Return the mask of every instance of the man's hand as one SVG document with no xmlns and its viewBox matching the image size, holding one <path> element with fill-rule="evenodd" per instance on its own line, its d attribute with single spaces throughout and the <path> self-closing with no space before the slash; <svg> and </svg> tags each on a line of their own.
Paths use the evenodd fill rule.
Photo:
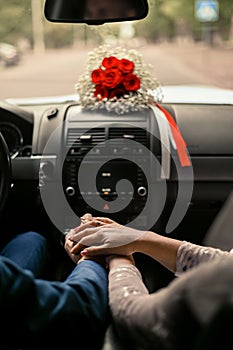
<svg viewBox="0 0 233 350">
<path fill-rule="evenodd" d="M 74 252 L 71 252 L 71 251 L 75 245 L 75 242 L 69 237 L 73 237 L 80 227 L 81 226 L 85 224 L 91 223 L 93 218 L 91 214 L 90 213 L 86 213 L 85 215 L 81 217 L 81 225 L 75 228 L 70 230 L 66 235 L 65 238 L 64 249 L 65 249 L 67 253 L 73 261 L 76 264 L 85 259 L 80 253 L 85 247 L 84 245 L 80 245 L 80 249 L 78 249 Z M 87 227 L 89 226 L 87 225 L 86 225 Z"/>
<path fill-rule="evenodd" d="M 80 244 L 80 248 L 79 252 L 78 250 L 74 253 L 71 252 L 72 248 L 75 246 L 75 242 L 69 239 L 69 233 L 68 233 L 65 238 L 65 242 L 64 247 L 66 251 L 70 257 L 73 261 L 74 263 L 78 264 L 80 260 L 82 257 L 80 253 L 85 247 L 84 244 L 82 247 Z"/>
</svg>

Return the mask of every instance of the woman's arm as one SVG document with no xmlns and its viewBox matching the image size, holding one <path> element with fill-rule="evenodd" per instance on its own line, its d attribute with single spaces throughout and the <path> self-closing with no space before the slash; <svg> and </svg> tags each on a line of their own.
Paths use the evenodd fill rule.
<svg viewBox="0 0 233 350">
<path fill-rule="evenodd" d="M 189 349 L 195 347 L 195 342 L 199 340 L 198 335 L 204 336 L 200 332 L 203 328 L 208 326 L 218 310 L 223 306 L 226 300 L 231 300 L 233 277 L 233 258 L 231 253 L 224 257 L 222 256 L 212 261 L 207 262 L 184 274 L 179 278 L 175 279 L 168 286 L 157 291 L 155 293 L 149 294 L 142 280 L 141 275 L 137 268 L 129 261 L 120 257 L 113 257 L 109 264 L 110 269 L 109 278 L 109 302 L 116 330 L 118 334 L 124 341 L 129 342 L 129 347 L 135 346 L 136 349 L 150 350 L 151 349 L 169 350 L 176 349 Z"/>
<path fill-rule="evenodd" d="M 111 311 L 113 317 L 114 327 L 118 335 L 125 343 L 126 347 L 147 350 L 153 349 L 168 350 L 178 348 L 177 339 L 182 338 L 183 328 L 181 327 L 176 330 L 175 327 L 181 315 L 183 316 L 182 310 L 182 306 L 179 300 L 180 292 L 176 291 L 172 294 L 172 289 L 167 288 L 152 294 L 149 294 L 147 289 L 144 284 L 140 272 L 129 259 L 119 256 L 112 257 L 109 262 L 109 303 Z M 173 313 L 178 304 L 178 312 Z M 184 324 L 188 321 L 185 317 L 182 324 Z M 191 329 L 193 324 L 189 319 Z M 167 308 L 166 303 L 171 307 Z"/>
<path fill-rule="evenodd" d="M 78 227 L 70 237 L 70 240 L 74 243 L 70 253 L 74 254 L 83 249 L 80 253 L 84 256 L 92 256 L 116 254 L 119 255 L 129 255 L 138 252 L 148 255 L 163 265 L 172 272 L 176 272 L 177 275 L 185 271 L 202 262 L 205 262 L 219 256 L 231 254 L 230 253 L 214 248 L 202 246 L 164 236 L 151 231 L 143 231 L 123 226 L 109 219 L 103 218 L 95 218 Z M 82 248 L 88 246 L 84 249 Z"/>
<path fill-rule="evenodd" d="M 105 224 L 100 226 L 95 226 L 95 220 L 91 223 L 87 223 L 80 226 L 76 233 L 68 237 L 75 243 L 71 251 L 72 254 L 78 253 L 82 249 L 81 255 L 86 256 L 109 255 L 113 254 L 122 255 L 129 255 L 136 252 L 140 252 L 150 256 L 162 264 L 171 271 L 175 272 L 176 268 L 176 261 L 177 251 L 182 242 L 178 240 L 168 238 L 151 231 L 142 231 L 123 226 L 116 223 Z M 87 248 L 83 249 L 84 244 Z"/>
</svg>

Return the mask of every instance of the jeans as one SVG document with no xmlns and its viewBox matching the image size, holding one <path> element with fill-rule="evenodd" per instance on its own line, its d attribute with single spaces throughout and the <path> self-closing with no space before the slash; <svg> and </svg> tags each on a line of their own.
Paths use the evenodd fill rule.
<svg viewBox="0 0 233 350">
<path fill-rule="evenodd" d="M 0 255 L 8 258 L 21 267 L 21 268 L 30 270 L 37 278 L 41 278 L 46 270 L 46 265 L 48 268 L 49 260 L 49 250 L 48 243 L 45 237 L 33 231 L 28 231 L 30 232 L 23 233 L 16 236 L 10 241 L 7 244 L 0 253 Z"/>
<path fill-rule="evenodd" d="M 109 322 L 108 293 L 108 277 L 106 269 L 95 261 L 86 260 L 79 263 L 64 281 L 53 281 L 39 278 L 44 272 L 49 259 L 49 251 L 46 239 L 35 232 L 28 232 L 17 236 L 5 246 L 0 255 L 0 309 L 1 327 L 0 348 L 30 350 L 49 349 L 54 348 L 58 349 L 71 348 L 78 348 L 96 349 L 101 348 L 105 332 Z"/>
</svg>

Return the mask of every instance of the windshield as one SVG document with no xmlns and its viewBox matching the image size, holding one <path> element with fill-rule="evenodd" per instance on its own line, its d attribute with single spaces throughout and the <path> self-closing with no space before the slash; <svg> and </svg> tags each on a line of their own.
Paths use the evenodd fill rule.
<svg viewBox="0 0 233 350">
<path fill-rule="evenodd" d="M 0 99 L 50 96 L 75 94 L 75 85 L 79 77 L 85 69 L 89 51 L 101 45 L 106 44 L 135 49 L 142 54 L 144 61 L 151 64 L 153 68 L 151 74 L 163 85 L 200 85 L 233 89 L 233 5 L 232 0 L 210 1 L 195 0 L 149 0 L 149 15 L 143 20 L 119 23 L 108 23 L 98 26 L 82 24 L 73 24 L 51 23 L 46 20 L 43 13 L 44 7 L 44 0 L 0 0 L 1 9 L 0 18 Z"/>
</svg>

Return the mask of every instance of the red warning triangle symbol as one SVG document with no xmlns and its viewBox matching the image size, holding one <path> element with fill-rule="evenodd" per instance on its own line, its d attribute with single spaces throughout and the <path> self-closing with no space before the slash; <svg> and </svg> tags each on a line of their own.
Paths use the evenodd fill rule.
<svg viewBox="0 0 233 350">
<path fill-rule="evenodd" d="M 103 209 L 105 210 L 109 210 L 110 208 L 108 204 L 105 204 Z"/>
</svg>

